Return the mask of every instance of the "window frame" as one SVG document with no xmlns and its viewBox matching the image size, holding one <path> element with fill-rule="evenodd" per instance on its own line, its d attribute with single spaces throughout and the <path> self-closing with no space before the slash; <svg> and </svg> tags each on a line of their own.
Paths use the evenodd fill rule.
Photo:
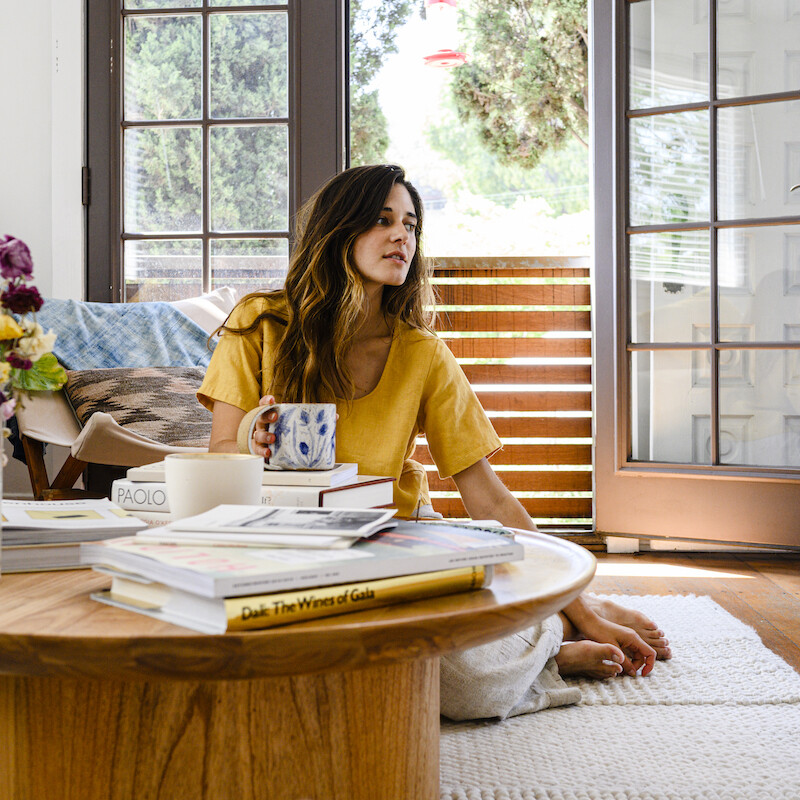
<svg viewBox="0 0 800 800">
<path fill-rule="evenodd" d="M 289 150 L 289 230 L 280 233 L 292 240 L 292 227 L 297 211 L 321 184 L 345 167 L 348 118 L 345 77 L 347 73 L 346 0 L 288 0 L 285 4 L 246 6 L 248 12 L 285 10 L 288 14 L 289 78 L 288 146 Z M 86 300 L 102 302 L 122 302 L 124 298 L 121 167 L 122 161 L 122 82 L 123 0 L 86 0 L 86 148 L 83 180 L 86 211 Z M 232 9 L 227 6 L 212 6 L 205 0 L 196 8 L 170 8 L 168 13 L 223 13 Z M 209 246 L 204 246 L 203 291 L 210 290 Z M 209 239 L 207 223 L 202 233 L 188 238 Z M 248 237 L 273 232 L 248 232 Z M 320 70 L 320 64 L 333 65 Z M 157 238 L 132 236 L 127 238 Z"/>
</svg>

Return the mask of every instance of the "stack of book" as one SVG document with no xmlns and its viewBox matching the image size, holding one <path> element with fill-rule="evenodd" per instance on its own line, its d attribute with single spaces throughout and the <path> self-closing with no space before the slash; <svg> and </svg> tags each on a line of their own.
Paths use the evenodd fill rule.
<svg viewBox="0 0 800 800">
<path fill-rule="evenodd" d="M 385 508 L 393 504 L 393 477 L 357 475 L 357 465 L 353 463 L 342 463 L 329 470 L 264 470 L 261 502 L 265 506 Z M 128 469 L 125 477 L 112 482 L 111 500 L 123 508 L 129 510 L 150 525 L 166 524 L 171 520 L 164 476 L 164 461 Z"/>
<path fill-rule="evenodd" d="M 210 634 L 263 628 L 412 600 L 483 588 L 491 582 L 494 564 L 522 559 L 524 551 L 508 529 L 487 529 L 444 522 L 393 521 L 393 510 L 269 508 L 258 506 L 220 506 L 201 515 L 127 537 L 84 544 L 80 550 L 84 563 L 112 577 L 111 588 L 91 595 L 95 600 Z"/>
<path fill-rule="evenodd" d="M 10 500 L 5 499 L 2 504 L 2 551 L 0 555 L 0 570 L 7 573 L 60 569 L 74 569 L 82 566 L 80 558 L 80 543 L 129 535 L 146 527 L 145 523 L 106 499 L 87 499 L 49 502 Z"/>
</svg>

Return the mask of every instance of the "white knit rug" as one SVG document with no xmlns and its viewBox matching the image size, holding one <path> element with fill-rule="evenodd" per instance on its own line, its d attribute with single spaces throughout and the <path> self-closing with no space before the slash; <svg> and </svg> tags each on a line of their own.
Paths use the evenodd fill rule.
<svg viewBox="0 0 800 800">
<path fill-rule="evenodd" d="M 648 678 L 618 678 L 603 682 L 579 680 L 583 698 L 579 705 L 551 709 L 499 722 L 457 723 L 443 722 L 441 736 L 441 800 L 766 800 L 800 798 L 800 675 L 762 644 L 756 632 L 706 597 L 682 596 L 613 597 L 614 601 L 647 612 L 667 633 L 674 656 L 670 661 L 658 662 Z"/>
</svg>

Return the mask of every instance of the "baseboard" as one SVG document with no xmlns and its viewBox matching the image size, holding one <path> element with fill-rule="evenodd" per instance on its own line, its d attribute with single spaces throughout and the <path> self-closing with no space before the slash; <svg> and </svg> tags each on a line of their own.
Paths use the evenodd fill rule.
<svg viewBox="0 0 800 800">
<path fill-rule="evenodd" d="M 653 539 L 623 536 L 605 536 L 606 551 L 610 554 L 625 554 L 645 552 L 709 552 L 732 553 L 782 553 L 797 552 L 792 549 L 754 545 L 748 545 L 691 540 L 662 538 Z"/>
</svg>

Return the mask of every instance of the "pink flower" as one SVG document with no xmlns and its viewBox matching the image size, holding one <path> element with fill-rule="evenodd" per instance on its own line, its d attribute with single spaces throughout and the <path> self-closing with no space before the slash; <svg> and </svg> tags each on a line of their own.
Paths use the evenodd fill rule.
<svg viewBox="0 0 800 800">
<path fill-rule="evenodd" d="M 29 248 L 23 241 L 10 236 L 2 236 L 0 240 L 0 275 L 9 280 L 16 278 L 27 278 L 32 275 L 33 263 Z"/>
<path fill-rule="evenodd" d="M 11 283 L 0 295 L 0 302 L 4 307 L 17 314 L 23 314 L 33 311 L 37 311 L 41 308 L 43 301 L 36 287 Z"/>
<path fill-rule="evenodd" d="M 13 415 L 14 417 L 16 402 L 17 402 L 15 398 L 9 398 L 0 404 L 0 416 L 2 416 L 3 420 L 8 421 Z"/>
</svg>

